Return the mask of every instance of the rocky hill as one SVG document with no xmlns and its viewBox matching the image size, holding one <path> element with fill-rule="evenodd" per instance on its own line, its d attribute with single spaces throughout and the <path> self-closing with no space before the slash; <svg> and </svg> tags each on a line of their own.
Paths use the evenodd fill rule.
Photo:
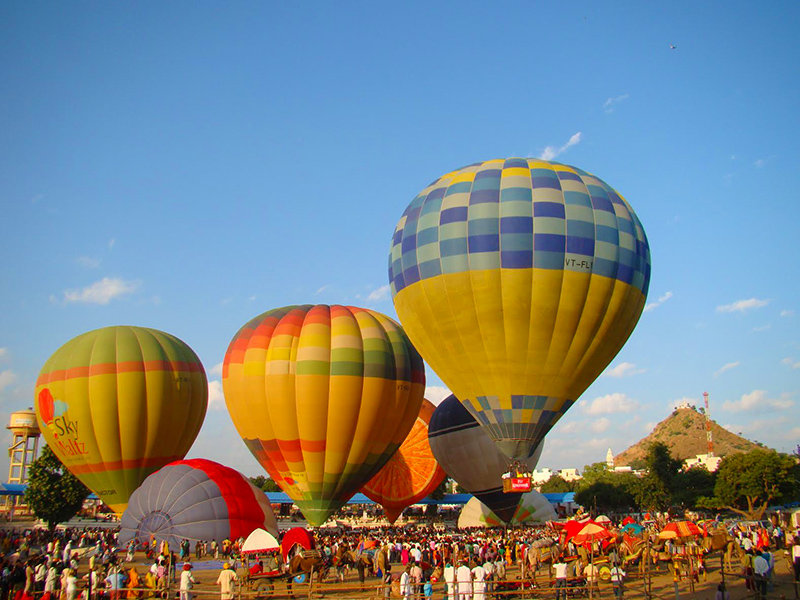
<svg viewBox="0 0 800 600">
<path fill-rule="evenodd" d="M 646 455 L 648 447 L 654 442 L 662 442 L 668 446 L 673 457 L 682 460 L 707 452 L 705 416 L 693 408 L 679 408 L 657 425 L 649 435 L 615 457 L 614 462 L 615 466 L 631 465 L 636 466 Z M 758 448 L 758 445 L 726 430 L 712 421 L 712 433 L 715 455 L 722 457 L 737 452 L 745 452 Z"/>
</svg>

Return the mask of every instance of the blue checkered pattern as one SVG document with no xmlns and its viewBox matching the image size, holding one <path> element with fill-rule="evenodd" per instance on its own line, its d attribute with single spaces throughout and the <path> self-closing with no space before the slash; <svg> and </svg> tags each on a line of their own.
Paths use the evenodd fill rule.
<svg viewBox="0 0 800 600">
<path fill-rule="evenodd" d="M 447 273 L 500 268 L 516 269 L 535 268 L 585 272 L 616 279 L 636 287 L 646 295 L 650 276 L 650 258 L 648 242 L 639 220 L 627 202 L 612 188 L 598 178 L 575 167 L 534 159 L 513 158 L 475 164 L 447 174 L 422 191 L 409 205 L 395 230 L 389 261 L 389 276 L 393 295 L 417 281 Z"/>
</svg>

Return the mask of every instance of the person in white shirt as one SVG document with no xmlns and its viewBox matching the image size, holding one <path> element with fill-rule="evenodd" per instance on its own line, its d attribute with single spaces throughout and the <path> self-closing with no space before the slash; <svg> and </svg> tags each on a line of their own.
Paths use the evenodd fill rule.
<svg viewBox="0 0 800 600">
<path fill-rule="evenodd" d="M 180 585 L 179 589 L 180 593 L 180 600 L 192 600 L 193 596 L 191 591 L 195 583 L 197 583 L 192 573 L 192 565 L 189 563 L 184 563 L 180 578 Z"/>
<path fill-rule="evenodd" d="M 472 569 L 473 587 L 473 600 L 485 600 L 486 588 L 486 583 L 485 579 L 486 573 L 484 568 L 481 564 Z"/>
<path fill-rule="evenodd" d="M 472 573 L 465 559 L 456 571 L 457 590 L 458 594 L 458 600 L 471 600 L 472 594 Z"/>
<path fill-rule="evenodd" d="M 561 600 L 562 596 L 566 600 L 567 596 L 566 591 L 567 569 L 567 565 L 562 556 L 559 556 L 556 562 L 553 563 L 552 567 L 554 571 L 555 581 L 555 600 Z"/>
<path fill-rule="evenodd" d="M 410 599 L 412 591 L 411 579 L 409 571 L 410 571 L 410 563 L 406 567 L 401 575 L 400 580 L 400 593 L 406 600 Z"/>
<path fill-rule="evenodd" d="M 618 600 L 623 597 L 623 581 L 626 574 L 617 564 L 611 570 L 611 581 L 613 589 L 615 596 Z"/>
<path fill-rule="evenodd" d="M 444 584 L 447 591 L 447 600 L 455 600 L 456 594 L 456 572 L 455 567 L 448 562 L 444 567 L 442 574 L 444 578 Z"/>
<path fill-rule="evenodd" d="M 234 597 L 235 583 L 238 579 L 238 578 L 235 572 L 231 567 L 230 563 L 225 562 L 216 582 L 220 586 L 221 600 L 230 600 Z"/>
</svg>

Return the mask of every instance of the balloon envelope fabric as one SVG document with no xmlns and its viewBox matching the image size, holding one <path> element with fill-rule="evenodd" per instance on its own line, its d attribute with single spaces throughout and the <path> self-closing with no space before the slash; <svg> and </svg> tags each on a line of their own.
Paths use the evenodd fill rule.
<svg viewBox="0 0 800 600">
<path fill-rule="evenodd" d="M 464 506 L 459 514 L 457 525 L 458 529 L 481 527 L 498 527 L 507 524 L 522 524 L 536 522 L 544 522 L 557 519 L 558 515 L 553 507 L 544 495 L 536 491 L 532 491 L 524 494 L 512 518 L 506 521 L 497 516 L 493 511 L 475 497 L 471 498 Z"/>
<path fill-rule="evenodd" d="M 433 455 L 428 438 L 428 424 L 436 407 L 428 400 L 424 399 L 418 416 L 410 432 L 399 448 L 381 470 L 364 485 L 362 492 L 370 499 L 381 504 L 388 520 L 393 523 L 400 515 L 404 509 L 423 499 L 436 489 L 446 476 L 444 471 Z"/>
<path fill-rule="evenodd" d="M 517 508 L 523 493 L 503 493 L 502 474 L 508 470 L 510 461 L 496 446 L 474 418 L 454 395 L 449 395 L 436 409 L 430 421 L 428 433 L 430 445 L 434 455 L 447 474 L 489 508 L 503 521 L 510 522 Z M 540 442 L 534 453 L 521 462 L 531 470 L 535 468 L 542 451 L 544 442 Z"/>
<path fill-rule="evenodd" d="M 397 323 L 377 312 L 355 307 L 316 305 L 282 307 L 262 314 L 244 325 L 231 341 L 223 365 L 223 384 L 226 402 L 234 424 L 249 449 L 273 479 L 301 509 L 308 523 L 320 525 L 384 465 L 407 436 L 421 408 L 425 383 L 423 361 Z"/>
<path fill-rule="evenodd" d="M 198 540 L 204 541 L 245 538 L 254 530 L 261 528 L 278 537 L 278 529 L 276 520 L 266 495 L 237 471 L 210 460 L 190 459 L 169 464 L 147 478 L 131 497 L 129 505 L 121 519 L 120 543 L 124 544 L 134 538 L 139 542 L 148 542 L 151 538 L 166 541 L 176 549 L 181 540 L 188 539 L 192 548 Z"/>
<path fill-rule="evenodd" d="M 208 390 L 206 376 L 199 358 L 184 342 L 172 335 L 153 329 L 129 326 L 115 326 L 87 332 L 67 342 L 52 355 L 41 369 L 35 390 L 37 419 L 45 440 L 64 465 L 118 514 L 122 514 L 132 493 L 147 476 L 166 464 L 184 457 L 198 434 L 207 409 Z"/>
<path fill-rule="evenodd" d="M 650 252 L 644 230 L 629 204 L 601 179 L 575 167 L 536 159 L 512 158 L 479 163 L 445 174 L 419 193 L 407 208 L 394 231 L 389 261 L 389 278 L 396 311 L 406 333 L 428 363 L 509 457 L 525 458 L 567 410 L 616 355 L 632 331 L 644 307 L 650 279 Z"/>
</svg>

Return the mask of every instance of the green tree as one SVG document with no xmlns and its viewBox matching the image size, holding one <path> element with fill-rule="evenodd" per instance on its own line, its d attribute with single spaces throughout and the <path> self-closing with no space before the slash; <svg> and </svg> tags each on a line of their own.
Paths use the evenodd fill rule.
<svg viewBox="0 0 800 600">
<path fill-rule="evenodd" d="M 595 483 L 603 481 L 612 481 L 615 473 L 608 469 L 606 462 L 598 462 L 590 465 L 584 465 L 582 472 L 582 477 L 578 484 L 578 488 L 588 487 Z"/>
<path fill-rule="evenodd" d="M 541 485 L 540 490 L 541 493 L 562 493 L 575 491 L 575 483 L 566 480 L 558 474 L 553 474 L 548 480 Z"/>
<path fill-rule="evenodd" d="M 69 519 L 76 515 L 90 493 L 89 489 L 66 468 L 48 446 L 44 446 L 41 454 L 31 465 L 28 472 L 28 485 L 23 499 L 36 517 L 45 521 L 51 531 L 60 523 Z"/>
<path fill-rule="evenodd" d="M 268 477 L 262 475 L 254 477 L 250 477 L 249 479 L 252 484 L 260 489 L 265 492 L 281 492 L 282 490 L 275 481 Z"/>
<path fill-rule="evenodd" d="M 433 499 L 440 500 L 448 493 L 449 489 L 450 481 L 451 481 L 448 477 L 444 477 L 441 483 L 431 492 L 430 497 Z"/>
<path fill-rule="evenodd" d="M 649 447 L 644 461 L 647 474 L 633 483 L 630 489 L 639 508 L 649 510 L 667 510 L 673 503 L 673 492 L 676 478 L 682 465 L 681 461 L 673 458 L 668 446 L 662 442 L 654 442 Z"/>
<path fill-rule="evenodd" d="M 649 474 L 662 483 L 664 489 L 668 492 L 673 488 L 673 480 L 680 470 L 683 462 L 672 457 L 671 452 L 668 446 L 662 442 L 654 442 L 649 447 L 645 460 L 646 468 Z"/>
<path fill-rule="evenodd" d="M 629 510 L 635 504 L 633 495 L 629 491 L 626 478 L 620 478 L 616 481 L 598 481 L 580 489 L 575 494 L 575 501 L 589 511 L 601 513 L 605 512 Z"/>
<path fill-rule="evenodd" d="M 698 465 L 686 471 L 678 473 L 673 480 L 673 484 L 672 497 L 673 503 L 685 509 L 694 509 L 703 507 L 706 499 L 714 496 L 714 488 L 716 480 L 716 474 L 710 472 L 702 466 Z"/>
<path fill-rule="evenodd" d="M 666 510 L 672 505 L 672 497 L 670 491 L 660 479 L 652 473 L 649 473 L 636 481 L 631 490 L 636 503 L 639 508 L 643 510 Z"/>
<path fill-rule="evenodd" d="M 780 454 L 771 450 L 757 449 L 746 453 L 737 453 L 724 457 L 718 468 L 714 490 L 714 502 L 717 507 L 727 508 L 753 520 L 759 520 L 770 503 L 789 502 L 800 499 L 800 468 L 795 457 Z"/>
</svg>

